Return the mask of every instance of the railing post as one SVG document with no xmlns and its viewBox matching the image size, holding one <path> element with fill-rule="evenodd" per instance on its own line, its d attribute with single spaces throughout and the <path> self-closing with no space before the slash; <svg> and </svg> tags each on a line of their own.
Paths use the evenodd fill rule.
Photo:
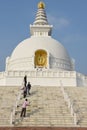
<svg viewBox="0 0 87 130">
<path fill-rule="evenodd" d="M 74 113 L 74 124 L 77 125 L 77 120 L 76 113 Z"/>
<path fill-rule="evenodd" d="M 18 96 L 17 96 L 15 104 L 12 111 L 11 110 L 10 122 L 11 126 L 13 123 L 14 118 L 16 109 L 19 101 L 20 99 L 21 94 L 21 90 L 19 90 Z"/>
<path fill-rule="evenodd" d="M 74 120 L 75 127 L 77 125 L 77 121 L 76 114 L 74 111 L 73 106 L 71 103 L 70 99 L 67 93 L 65 92 L 64 87 L 63 87 L 61 82 L 60 81 L 61 87 L 61 88 L 64 98 L 68 105 L 68 108 L 70 108 L 71 114 L 73 116 Z"/>
<path fill-rule="evenodd" d="M 13 114 L 11 110 L 11 112 L 10 123 L 11 126 L 12 124 L 12 118 L 13 118 L 12 114 Z"/>
</svg>

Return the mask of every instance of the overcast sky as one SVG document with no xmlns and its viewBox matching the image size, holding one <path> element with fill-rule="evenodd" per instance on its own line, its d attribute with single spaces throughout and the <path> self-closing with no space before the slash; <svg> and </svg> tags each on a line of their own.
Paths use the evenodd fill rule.
<svg viewBox="0 0 87 130">
<path fill-rule="evenodd" d="M 45 4 L 45 8 L 48 20 L 51 25 L 53 25 L 53 30 L 52 37 L 59 41 L 67 50 L 71 58 L 75 59 L 76 68 L 76 71 L 80 72 L 84 74 L 87 74 L 87 60 L 86 56 L 87 48 L 87 0 L 43 0 Z M 0 0 L 0 71 L 4 71 L 5 69 L 5 61 L 7 56 L 11 56 L 12 52 L 17 45 L 22 41 L 27 38 L 30 37 L 29 25 L 33 23 L 34 22 L 37 10 L 37 5 L 39 1 L 40 0 Z"/>
</svg>

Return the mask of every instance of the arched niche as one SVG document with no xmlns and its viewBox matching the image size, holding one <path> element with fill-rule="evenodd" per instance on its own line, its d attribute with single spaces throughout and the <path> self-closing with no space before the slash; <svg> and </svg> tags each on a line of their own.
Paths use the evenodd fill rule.
<svg viewBox="0 0 87 130">
<path fill-rule="evenodd" d="M 44 50 L 40 49 L 36 51 L 35 54 L 34 62 L 35 68 L 37 67 L 40 68 L 38 67 L 45 68 L 47 67 L 47 52 Z"/>
</svg>

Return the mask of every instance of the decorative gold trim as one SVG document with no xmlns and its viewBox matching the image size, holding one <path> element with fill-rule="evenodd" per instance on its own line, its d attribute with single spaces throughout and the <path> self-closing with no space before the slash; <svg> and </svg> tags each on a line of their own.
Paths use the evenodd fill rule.
<svg viewBox="0 0 87 130">
<path fill-rule="evenodd" d="M 41 0 L 38 4 L 38 8 L 40 9 L 44 9 L 45 7 L 44 1 L 43 3 Z"/>
<path fill-rule="evenodd" d="M 34 61 L 35 67 L 47 67 L 47 52 L 44 50 L 37 50 L 35 53 L 35 60 Z"/>
</svg>

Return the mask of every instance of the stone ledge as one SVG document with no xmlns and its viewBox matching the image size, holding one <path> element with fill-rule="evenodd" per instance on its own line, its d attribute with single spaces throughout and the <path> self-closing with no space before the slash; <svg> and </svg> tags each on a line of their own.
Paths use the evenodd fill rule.
<svg viewBox="0 0 87 130">
<path fill-rule="evenodd" d="M 87 130 L 87 127 L 0 127 L 0 130 Z"/>
</svg>

